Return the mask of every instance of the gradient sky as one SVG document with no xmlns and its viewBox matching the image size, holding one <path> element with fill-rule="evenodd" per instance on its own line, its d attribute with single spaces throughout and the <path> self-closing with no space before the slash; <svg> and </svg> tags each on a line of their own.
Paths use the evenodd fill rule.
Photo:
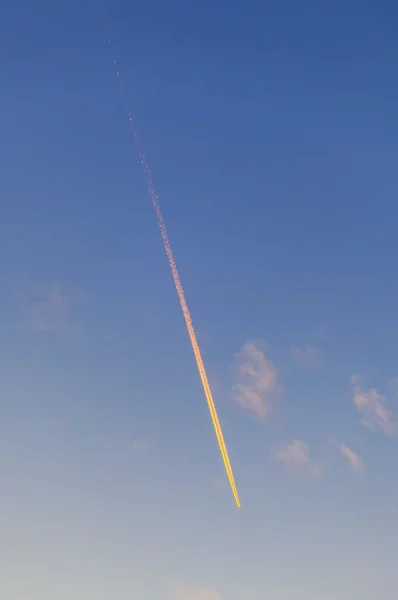
<svg viewBox="0 0 398 600">
<path fill-rule="evenodd" d="M 0 598 L 6 600 L 291 600 L 369 600 L 394 598 L 397 590 L 398 488 L 397 480 L 398 376 L 397 192 L 398 10 L 395 2 L 233 1 L 111 2 L 102 21 L 100 3 L 82 1 L 30 3 L 25 0 L 6 4 L 2 10 L 0 289 Z M 131 105 L 144 144 L 209 374 L 244 509 L 238 512 L 229 489 L 162 244 L 121 99 L 103 25 L 108 24 Z"/>
</svg>

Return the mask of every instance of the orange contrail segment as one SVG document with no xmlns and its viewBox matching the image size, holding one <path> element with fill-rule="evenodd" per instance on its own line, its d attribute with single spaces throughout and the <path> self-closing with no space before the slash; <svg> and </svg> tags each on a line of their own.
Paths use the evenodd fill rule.
<svg viewBox="0 0 398 600">
<path fill-rule="evenodd" d="M 158 200 L 158 197 L 155 189 L 150 171 L 129 107 L 127 97 L 117 64 L 116 59 L 114 61 L 121 91 L 133 137 L 137 145 L 140 160 L 157 220 L 158 225 L 161 235 L 184 318 L 189 337 L 207 402 L 225 468 L 231 488 L 237 507 L 241 508 L 238 492 L 236 486 L 230 461 L 224 438 L 214 402 L 210 386 L 190 314 L 172 250 Z M 111 41 L 108 34 L 108 42 L 111 47 Z"/>
</svg>

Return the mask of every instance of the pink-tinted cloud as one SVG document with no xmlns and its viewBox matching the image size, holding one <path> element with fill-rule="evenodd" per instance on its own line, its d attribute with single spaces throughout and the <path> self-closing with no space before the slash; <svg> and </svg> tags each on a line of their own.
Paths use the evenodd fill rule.
<svg viewBox="0 0 398 600">
<path fill-rule="evenodd" d="M 342 455 L 347 461 L 354 470 L 358 472 L 363 472 L 364 468 L 363 462 L 361 458 L 347 446 L 344 444 L 340 444 L 340 451 Z"/>
<path fill-rule="evenodd" d="M 260 419 L 265 419 L 270 415 L 273 402 L 277 396 L 281 393 L 282 389 L 278 379 L 278 372 L 275 366 L 266 356 L 264 352 L 253 342 L 249 342 L 242 349 L 236 357 L 236 378 L 237 382 L 233 388 L 234 395 L 236 400 L 240 406 L 247 410 L 255 413 Z"/>
<path fill-rule="evenodd" d="M 392 413 L 385 405 L 385 398 L 379 394 L 375 388 L 364 389 L 360 384 L 360 379 L 358 375 L 351 376 L 351 383 L 353 391 L 353 401 L 357 409 L 362 416 L 362 424 L 372 430 L 378 430 L 388 436 L 398 435 L 398 421 L 397 416 Z"/>
<path fill-rule="evenodd" d="M 364 465 L 363 461 L 359 455 L 355 453 L 352 449 L 345 444 L 334 440 L 331 440 L 334 446 L 337 448 L 341 455 L 347 462 L 353 470 L 359 473 L 364 472 Z"/>
<path fill-rule="evenodd" d="M 301 472 L 311 477 L 316 478 L 322 477 L 324 470 L 322 465 L 311 459 L 308 444 L 303 441 L 295 440 L 285 449 L 278 451 L 276 454 L 276 459 L 284 464 L 287 470 L 294 472 Z"/>
</svg>

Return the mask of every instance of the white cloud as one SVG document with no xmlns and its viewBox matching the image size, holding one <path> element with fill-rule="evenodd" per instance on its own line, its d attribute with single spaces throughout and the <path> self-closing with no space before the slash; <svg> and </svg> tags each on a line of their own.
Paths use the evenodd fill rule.
<svg viewBox="0 0 398 600">
<path fill-rule="evenodd" d="M 351 383 L 353 391 L 353 401 L 357 409 L 363 417 L 362 424 L 372 430 L 378 429 L 386 435 L 391 436 L 398 434 L 398 421 L 396 416 L 385 407 L 385 398 L 379 394 L 375 388 L 364 389 L 360 384 L 360 379 L 358 375 L 351 376 Z"/>
<path fill-rule="evenodd" d="M 35 285 L 28 290 L 17 292 L 16 297 L 20 304 L 21 310 L 24 316 L 24 327 L 30 331 L 35 332 L 64 333 L 71 333 L 73 327 L 73 323 L 71 317 L 71 303 L 80 297 L 76 294 L 67 293 L 57 282 L 47 286 L 41 285 Z"/>
<path fill-rule="evenodd" d="M 306 368 L 313 368 L 319 365 L 323 355 L 322 349 L 318 347 L 314 347 L 307 344 L 303 346 L 293 345 L 290 346 L 289 353 L 291 358 L 300 365 Z"/>
<path fill-rule="evenodd" d="M 309 447 L 304 441 L 295 440 L 284 450 L 278 451 L 276 455 L 277 460 L 284 463 L 286 468 L 290 471 L 293 472 L 297 471 L 302 472 L 311 477 L 316 478 L 322 477 L 324 470 L 322 465 L 310 458 Z"/>
<path fill-rule="evenodd" d="M 266 357 L 264 352 L 253 342 L 249 342 L 242 349 L 236 357 L 236 372 L 237 382 L 233 388 L 236 401 L 245 409 L 253 412 L 259 417 L 263 419 L 267 418 L 271 412 L 271 406 L 276 396 L 280 394 L 282 389 L 278 379 L 278 371 L 271 361 Z"/>
<path fill-rule="evenodd" d="M 214 589 L 205 587 L 203 588 L 189 588 L 181 584 L 177 584 L 179 585 L 174 586 L 173 593 L 173 600 L 221 600 L 221 594 Z"/>
</svg>

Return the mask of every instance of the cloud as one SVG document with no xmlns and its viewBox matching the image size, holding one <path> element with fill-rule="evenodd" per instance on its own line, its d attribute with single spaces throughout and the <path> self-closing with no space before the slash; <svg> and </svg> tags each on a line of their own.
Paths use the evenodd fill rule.
<svg viewBox="0 0 398 600">
<path fill-rule="evenodd" d="M 245 409 L 253 412 L 259 417 L 263 419 L 267 418 L 271 412 L 271 406 L 276 396 L 280 394 L 282 390 L 278 380 L 278 371 L 271 361 L 267 358 L 262 350 L 253 342 L 249 342 L 242 349 L 237 356 L 235 366 L 237 381 L 233 388 L 234 395 L 237 402 Z"/>
<path fill-rule="evenodd" d="M 398 377 L 393 377 L 395 378 L 390 379 L 388 383 L 389 388 L 396 394 L 398 391 Z"/>
<path fill-rule="evenodd" d="M 24 327 L 30 331 L 35 332 L 62 333 L 70 333 L 74 327 L 71 316 L 71 303 L 80 297 L 75 293 L 73 294 L 67 293 L 57 282 L 47 286 L 41 285 L 35 285 L 28 290 L 17 292 L 16 297 L 19 303 L 24 319 Z"/>
<path fill-rule="evenodd" d="M 289 354 L 292 359 L 300 365 L 305 368 L 314 368 L 318 366 L 323 356 L 323 352 L 321 348 L 317 347 L 313 347 L 307 344 L 303 346 L 291 345 L 289 349 Z"/>
<path fill-rule="evenodd" d="M 319 342 L 324 341 L 327 337 L 327 331 L 326 327 L 322 326 L 321 326 L 317 328 L 314 333 L 313 338 L 315 342 Z"/>
<path fill-rule="evenodd" d="M 332 442 L 341 454 L 346 460 L 349 464 L 353 470 L 359 473 L 364 471 L 364 464 L 361 458 L 350 448 L 344 443 L 332 440 Z"/>
<path fill-rule="evenodd" d="M 372 430 L 378 430 L 388 436 L 393 436 L 398 434 L 398 421 L 396 416 L 385 407 L 385 398 L 379 394 L 375 388 L 365 389 L 360 384 L 360 379 L 358 375 L 351 376 L 351 384 L 353 391 L 353 401 L 357 409 L 363 417 L 362 424 Z"/>
<path fill-rule="evenodd" d="M 364 465 L 362 459 L 353 451 L 349 447 L 342 443 L 341 443 L 339 447 L 340 451 L 342 455 L 347 461 L 354 470 L 361 473 L 364 469 Z"/>
<path fill-rule="evenodd" d="M 221 600 L 221 596 L 219 592 L 212 588 L 196 588 L 198 589 L 189 588 L 183 585 L 179 584 L 174 586 L 173 593 L 173 600 Z"/>
<path fill-rule="evenodd" d="M 199 330 L 196 330 L 196 332 L 197 338 L 201 345 L 206 346 L 214 345 L 214 338 L 212 337 L 208 334 Z"/>
<path fill-rule="evenodd" d="M 148 451 L 151 447 L 150 441 L 144 438 L 135 438 L 133 441 L 132 446 L 133 444 L 133 449 L 138 452 L 143 452 Z"/>
<path fill-rule="evenodd" d="M 308 445 L 303 441 L 295 440 L 284 450 L 278 451 L 276 455 L 277 460 L 284 463 L 287 469 L 292 472 L 296 472 L 297 471 L 302 472 L 311 477 L 316 478 L 322 477 L 324 471 L 323 466 L 310 458 L 309 449 Z"/>
<path fill-rule="evenodd" d="M 213 479 L 213 484 L 216 489 L 221 490 L 225 489 L 228 487 L 226 479 L 220 477 L 216 477 L 214 478 Z"/>
</svg>

